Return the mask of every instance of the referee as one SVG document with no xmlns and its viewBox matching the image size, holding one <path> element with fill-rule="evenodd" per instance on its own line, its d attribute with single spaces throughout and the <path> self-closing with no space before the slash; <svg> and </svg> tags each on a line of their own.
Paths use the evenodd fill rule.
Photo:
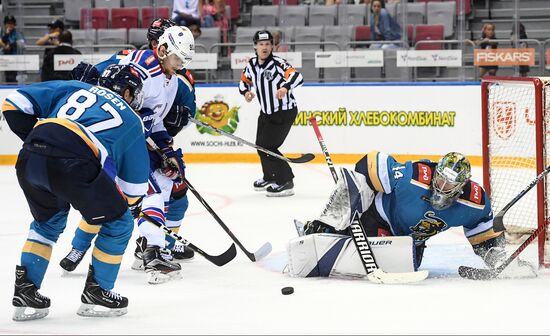
<svg viewBox="0 0 550 336">
<path fill-rule="evenodd" d="M 242 73 L 239 90 L 247 102 L 251 102 L 255 96 L 254 91 L 256 91 L 261 108 L 257 126 L 256 144 L 273 152 L 282 155 L 278 149 L 284 142 L 297 115 L 297 105 L 291 90 L 303 84 L 303 77 L 285 60 L 272 54 L 273 48 L 273 36 L 269 31 L 263 30 L 255 33 L 253 39 L 256 56 L 251 58 Z M 294 194 L 293 173 L 287 162 L 258 151 L 262 165 L 263 177 L 252 183 L 256 191 L 267 190 L 267 197 L 290 196 Z"/>
</svg>

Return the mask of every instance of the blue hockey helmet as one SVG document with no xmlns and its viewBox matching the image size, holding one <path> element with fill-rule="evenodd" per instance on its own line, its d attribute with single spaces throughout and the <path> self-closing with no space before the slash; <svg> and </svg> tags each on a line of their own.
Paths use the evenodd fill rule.
<svg viewBox="0 0 550 336">
<path fill-rule="evenodd" d="M 131 65 L 120 65 L 114 64 L 109 66 L 104 70 L 99 79 L 98 85 L 109 89 L 123 97 L 126 89 L 128 89 L 132 99 L 128 104 L 136 111 L 141 109 L 143 102 L 143 83 L 137 71 Z"/>
</svg>

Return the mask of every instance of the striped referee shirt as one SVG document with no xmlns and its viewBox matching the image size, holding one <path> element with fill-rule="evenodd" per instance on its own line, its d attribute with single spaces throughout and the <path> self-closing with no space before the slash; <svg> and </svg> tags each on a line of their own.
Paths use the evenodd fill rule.
<svg viewBox="0 0 550 336">
<path fill-rule="evenodd" d="M 270 114 L 275 113 L 281 110 L 289 110 L 297 106 L 296 101 L 291 90 L 303 84 L 303 76 L 298 72 L 285 60 L 276 56 L 270 55 L 261 66 L 257 57 L 252 57 L 243 71 L 239 85 L 239 92 L 243 95 L 254 87 L 261 106 L 262 113 Z M 276 94 L 277 90 L 284 86 L 288 91 L 283 99 L 277 99 Z"/>
</svg>

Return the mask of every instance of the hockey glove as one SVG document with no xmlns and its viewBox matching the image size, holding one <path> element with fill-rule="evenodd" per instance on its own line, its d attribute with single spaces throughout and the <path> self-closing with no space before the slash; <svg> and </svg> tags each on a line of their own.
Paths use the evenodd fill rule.
<svg viewBox="0 0 550 336">
<path fill-rule="evenodd" d="M 178 183 L 182 182 L 185 175 L 184 176 L 185 165 L 183 161 L 183 155 L 181 149 L 174 150 L 172 147 L 168 147 L 162 150 L 168 159 L 168 162 L 163 162 L 161 170 L 163 175 Z"/>
<path fill-rule="evenodd" d="M 506 258 L 506 252 L 504 248 L 500 247 L 491 247 L 486 253 L 483 259 L 487 266 L 488 266 L 493 269 L 496 268 L 502 264 L 502 263 Z"/>
<path fill-rule="evenodd" d="M 143 200 L 143 196 L 141 196 L 134 204 L 130 205 L 130 203 L 128 206 L 131 213 L 134 219 L 137 219 L 140 215 L 142 207 Z"/>
<path fill-rule="evenodd" d="M 84 62 L 80 62 L 71 72 L 72 78 L 79 81 L 94 85 L 97 85 L 99 80 L 100 74 L 96 67 L 90 64 Z"/>
<path fill-rule="evenodd" d="M 165 117 L 163 121 L 164 125 L 168 132 L 170 136 L 175 136 L 188 124 L 191 111 L 187 106 L 183 106 L 174 104 L 167 115 Z"/>
<path fill-rule="evenodd" d="M 144 126 L 144 134 L 146 138 L 150 136 L 152 131 L 154 119 L 154 114 L 155 114 L 153 110 L 149 108 L 142 108 L 139 112 L 139 114 Z"/>
</svg>

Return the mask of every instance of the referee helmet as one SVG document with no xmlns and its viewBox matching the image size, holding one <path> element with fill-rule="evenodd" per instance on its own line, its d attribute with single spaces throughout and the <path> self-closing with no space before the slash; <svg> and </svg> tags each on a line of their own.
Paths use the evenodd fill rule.
<svg viewBox="0 0 550 336">
<path fill-rule="evenodd" d="M 273 43 L 273 35 L 267 30 L 261 30 L 259 31 L 258 31 L 254 34 L 253 39 L 254 44 L 256 44 L 261 41 L 267 41 L 271 42 L 272 45 Z"/>
</svg>

